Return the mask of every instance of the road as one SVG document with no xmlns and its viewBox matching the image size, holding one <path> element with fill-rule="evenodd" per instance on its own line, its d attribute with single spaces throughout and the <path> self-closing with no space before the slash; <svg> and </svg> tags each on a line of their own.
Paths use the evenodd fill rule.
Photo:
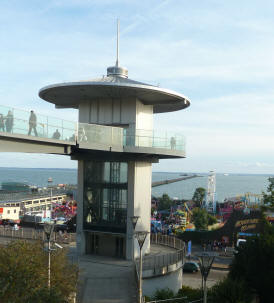
<svg viewBox="0 0 274 303">
<path fill-rule="evenodd" d="M 196 273 L 183 273 L 183 284 L 184 286 L 188 286 L 194 288 L 200 288 L 201 286 L 201 282 L 202 280 L 200 271 Z M 217 283 L 219 281 L 223 279 L 227 276 L 228 272 L 229 271 L 217 270 L 211 269 L 207 281 L 207 286 L 210 287 Z"/>
</svg>

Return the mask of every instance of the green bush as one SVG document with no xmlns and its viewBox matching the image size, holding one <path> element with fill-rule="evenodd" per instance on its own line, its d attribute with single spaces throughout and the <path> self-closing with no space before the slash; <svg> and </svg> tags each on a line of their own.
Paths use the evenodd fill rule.
<svg viewBox="0 0 274 303">
<path fill-rule="evenodd" d="M 182 287 L 178 292 L 177 298 L 178 297 L 186 297 L 188 298 L 184 301 L 181 302 L 187 302 L 196 300 L 201 299 L 202 294 L 201 289 L 196 289 L 186 286 L 182 286 Z"/>
<path fill-rule="evenodd" d="M 160 300 L 169 299 L 174 297 L 174 292 L 168 288 L 164 288 L 166 289 L 158 289 L 155 293 L 153 297 L 153 300 Z"/>
<path fill-rule="evenodd" d="M 220 281 L 216 284 L 208 291 L 209 303 L 220 303 L 218 302 L 227 303 L 248 303 L 252 301 L 252 296 L 245 281 L 243 280 L 233 279 L 227 278 L 221 281 Z"/>
</svg>

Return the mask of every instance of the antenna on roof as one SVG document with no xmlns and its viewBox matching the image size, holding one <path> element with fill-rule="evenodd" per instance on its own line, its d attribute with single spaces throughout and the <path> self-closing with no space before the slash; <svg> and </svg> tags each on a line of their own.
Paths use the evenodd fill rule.
<svg viewBox="0 0 274 303">
<path fill-rule="evenodd" d="M 117 51 L 116 58 L 116 62 L 115 66 L 108 67 L 107 70 L 107 76 L 113 76 L 117 77 L 128 78 L 128 71 L 126 68 L 119 66 L 119 31 L 120 23 L 118 18 L 117 21 L 117 46 L 116 53 Z"/>
<path fill-rule="evenodd" d="M 117 48 L 116 52 L 117 51 L 116 65 L 118 68 L 119 64 L 119 31 L 120 23 L 118 18 L 117 20 Z"/>
</svg>

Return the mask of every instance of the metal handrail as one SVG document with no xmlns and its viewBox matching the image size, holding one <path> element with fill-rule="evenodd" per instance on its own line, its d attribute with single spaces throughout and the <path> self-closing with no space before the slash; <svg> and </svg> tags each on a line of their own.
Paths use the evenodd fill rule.
<svg viewBox="0 0 274 303">
<path fill-rule="evenodd" d="M 182 261 L 185 255 L 185 243 L 181 240 L 175 237 L 164 235 L 151 234 L 151 243 L 154 244 L 164 245 L 173 248 L 178 249 L 174 252 L 157 256 L 145 256 L 143 259 L 143 270 L 147 270 L 151 269 L 155 271 L 158 269 L 166 267 L 170 265 L 178 263 L 180 261 Z M 139 260 L 136 260 L 136 264 L 138 264 Z"/>
<path fill-rule="evenodd" d="M 45 234 L 43 230 L 24 228 L 23 227 L 18 230 L 14 230 L 9 227 L 0 226 L 0 237 L 15 239 L 36 240 L 40 239 L 41 240 L 45 240 Z M 57 233 L 55 233 L 54 239 L 60 243 L 66 243 L 75 242 L 76 240 L 76 233 L 65 233 L 61 235 Z"/>
<path fill-rule="evenodd" d="M 150 130 L 138 129 L 131 130 L 120 127 L 116 127 L 96 124 L 84 123 L 80 123 L 48 116 L 37 113 L 37 119 L 36 123 L 38 136 L 37 138 L 45 138 L 57 141 L 67 141 L 73 144 L 82 144 L 86 145 L 102 144 L 107 146 L 123 148 L 124 147 L 153 148 L 171 150 L 185 152 L 185 139 L 183 135 L 174 133 L 161 132 L 154 129 Z M 17 135 L 28 135 L 29 131 L 29 113 L 28 111 L 0 105 L 0 114 L 3 114 L 3 120 L 7 119 L 9 110 L 12 114 L 13 123 L 8 131 L 6 124 L 0 131 L 2 133 L 6 136 L 10 134 Z M 58 138 L 54 138 L 55 130 L 57 128 L 61 136 Z M 31 133 L 30 138 L 35 138 Z"/>
</svg>

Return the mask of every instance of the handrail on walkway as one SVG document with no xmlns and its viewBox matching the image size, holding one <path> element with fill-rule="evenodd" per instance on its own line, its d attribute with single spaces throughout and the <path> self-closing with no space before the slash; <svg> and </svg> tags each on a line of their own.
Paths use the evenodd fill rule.
<svg viewBox="0 0 274 303">
<path fill-rule="evenodd" d="M 172 236 L 163 235 L 159 234 L 151 234 L 151 240 L 150 240 L 152 244 L 157 244 L 166 246 L 177 249 L 176 250 L 176 251 L 166 254 L 157 256 L 144 256 L 143 261 L 143 270 L 147 270 L 151 269 L 155 270 L 161 268 L 174 264 L 175 264 L 180 261 L 182 261 L 185 255 L 185 244 L 182 240 Z M 139 260 L 136 260 L 136 265 L 138 264 Z"/>
<path fill-rule="evenodd" d="M 136 129 L 130 130 L 125 128 L 94 124 L 84 123 L 80 123 L 52 117 L 39 114 L 35 112 L 34 116 L 28 111 L 0 105 L 0 132 L 6 135 L 22 135 L 46 139 L 50 139 L 56 141 L 66 141 L 71 144 L 76 145 L 76 143 L 85 145 L 87 149 L 89 144 L 94 147 L 94 144 L 105 145 L 111 147 L 120 147 L 155 148 L 185 152 L 185 138 L 182 134 L 169 133 L 165 131 Z"/>
</svg>

